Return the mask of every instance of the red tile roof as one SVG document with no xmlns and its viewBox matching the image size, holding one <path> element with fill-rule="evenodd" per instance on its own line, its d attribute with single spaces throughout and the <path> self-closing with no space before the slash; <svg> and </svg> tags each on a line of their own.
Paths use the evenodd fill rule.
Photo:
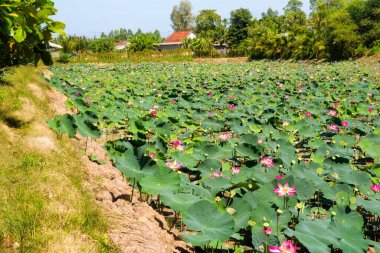
<svg viewBox="0 0 380 253">
<path fill-rule="evenodd" d="M 186 31 L 182 31 L 180 32 L 175 32 L 168 37 L 164 42 L 165 43 L 174 43 L 178 42 L 179 43 L 187 37 L 191 32 Z"/>
</svg>

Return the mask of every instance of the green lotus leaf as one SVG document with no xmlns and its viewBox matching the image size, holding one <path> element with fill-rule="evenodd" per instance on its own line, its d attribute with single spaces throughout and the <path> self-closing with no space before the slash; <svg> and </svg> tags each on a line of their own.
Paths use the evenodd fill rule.
<svg viewBox="0 0 380 253">
<path fill-rule="evenodd" d="M 66 115 L 59 116 L 53 119 L 48 120 L 47 123 L 51 129 L 52 128 L 56 133 L 66 133 L 71 138 L 75 136 L 76 134 L 77 128 L 75 124 L 75 121 L 73 116 L 68 114 L 64 114 Z"/>
<path fill-rule="evenodd" d="M 75 123 L 78 128 L 79 133 L 84 137 L 99 138 L 101 135 L 101 133 L 99 129 L 95 126 L 84 116 L 80 114 L 79 115 L 75 115 Z"/>
<path fill-rule="evenodd" d="M 155 174 L 146 176 L 140 180 L 140 184 L 142 187 L 143 191 L 149 194 L 162 194 L 168 191 L 173 192 L 179 189 L 180 187 L 180 178 L 178 174 L 176 173 L 168 173 L 170 174 L 159 175 Z"/>
<path fill-rule="evenodd" d="M 207 241 L 211 241 L 216 240 L 224 242 L 234 233 L 234 226 L 235 226 L 233 217 L 226 212 L 218 210 L 214 205 L 207 201 L 201 200 L 193 205 L 188 209 L 187 213 L 184 218 L 184 222 L 187 226 L 189 230 L 198 231 L 202 233 L 202 239 L 205 243 L 201 245 L 207 244 Z"/>
</svg>

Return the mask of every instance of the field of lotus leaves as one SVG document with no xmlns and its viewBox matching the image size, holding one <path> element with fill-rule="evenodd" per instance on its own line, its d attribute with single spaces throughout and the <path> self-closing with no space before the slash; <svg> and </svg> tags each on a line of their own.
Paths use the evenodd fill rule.
<svg viewBox="0 0 380 253">
<path fill-rule="evenodd" d="M 371 245 L 380 253 L 380 221 L 380 120 L 379 115 L 380 83 L 370 67 L 356 62 L 330 63 L 315 65 L 296 63 L 254 62 L 226 64 L 152 64 L 75 65 L 52 67 L 53 77 L 49 83 L 68 97 L 66 105 L 76 113 L 59 116 L 47 122 L 59 134 L 78 135 L 95 139 L 107 136 L 108 140 L 104 147 L 117 168 L 122 172 L 132 185 L 154 201 L 160 211 L 164 206 L 175 212 L 170 222 L 180 221 L 184 239 L 193 245 L 208 249 L 229 249 L 233 252 L 366 252 Z"/>
</svg>

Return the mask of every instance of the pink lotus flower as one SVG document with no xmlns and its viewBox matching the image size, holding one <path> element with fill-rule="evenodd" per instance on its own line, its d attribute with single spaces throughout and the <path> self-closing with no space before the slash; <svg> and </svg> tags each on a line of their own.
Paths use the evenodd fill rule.
<svg viewBox="0 0 380 253">
<path fill-rule="evenodd" d="M 172 105 L 173 104 L 176 104 L 177 102 L 177 101 L 173 99 L 174 100 L 171 100 Z"/>
<path fill-rule="evenodd" d="M 133 104 L 133 102 L 129 101 L 127 104 L 128 106 L 132 106 Z"/>
<path fill-rule="evenodd" d="M 157 115 L 157 111 L 154 109 L 150 109 L 149 111 L 152 116 L 156 116 Z"/>
<path fill-rule="evenodd" d="M 233 167 L 231 168 L 232 174 L 239 174 L 240 172 L 240 168 L 236 167 Z"/>
<path fill-rule="evenodd" d="M 86 101 L 90 101 L 90 97 L 89 99 L 87 96 Z"/>
<path fill-rule="evenodd" d="M 228 104 L 229 109 L 232 110 L 236 110 L 235 106 L 231 104 Z"/>
<path fill-rule="evenodd" d="M 348 127 L 349 125 L 350 124 L 346 121 L 342 121 L 341 124 L 343 127 Z"/>
<path fill-rule="evenodd" d="M 153 159 L 157 156 L 153 153 L 150 153 L 149 156 L 149 157 Z"/>
<path fill-rule="evenodd" d="M 221 134 L 220 135 L 219 133 L 218 138 L 224 141 L 228 140 L 227 139 L 232 137 L 232 134 L 230 133 L 223 133 Z"/>
<path fill-rule="evenodd" d="M 179 140 L 175 140 L 174 142 L 173 140 L 173 145 L 175 148 L 181 145 L 181 142 Z"/>
<path fill-rule="evenodd" d="M 260 146 L 263 142 L 263 140 L 262 139 L 258 139 L 258 143 Z"/>
<path fill-rule="evenodd" d="M 268 235 L 272 234 L 272 229 L 270 227 L 266 228 L 264 227 L 262 230 L 262 232 Z"/>
<path fill-rule="evenodd" d="M 277 175 L 274 177 L 278 180 L 283 179 L 285 177 L 282 175 Z"/>
<path fill-rule="evenodd" d="M 374 192 L 376 193 L 380 192 L 380 185 L 373 185 L 369 188 Z"/>
<path fill-rule="evenodd" d="M 336 108 L 340 105 L 338 104 L 340 103 L 336 102 L 334 104 L 333 102 L 333 107 Z"/>
<path fill-rule="evenodd" d="M 281 246 L 270 246 L 269 248 L 269 252 L 272 253 L 297 253 L 297 247 L 292 243 L 294 242 L 290 241 L 283 240 Z"/>
<path fill-rule="evenodd" d="M 181 151 L 185 150 L 184 149 L 184 146 L 182 146 L 180 141 L 179 140 L 175 140 L 173 143 L 173 147 L 178 150 Z"/>
<path fill-rule="evenodd" d="M 212 97 L 212 93 L 208 93 L 207 96 Z"/>
<path fill-rule="evenodd" d="M 329 110 L 328 115 L 335 116 L 339 113 L 335 110 Z"/>
<path fill-rule="evenodd" d="M 179 163 L 175 160 L 176 161 L 168 161 L 165 165 L 174 171 L 178 171 L 177 170 L 182 168 L 183 166 L 183 164 Z"/>
<path fill-rule="evenodd" d="M 80 92 L 77 91 L 75 94 L 78 95 L 80 95 Z"/>
<path fill-rule="evenodd" d="M 284 84 L 283 83 L 279 83 L 278 85 L 281 90 L 284 86 Z"/>
<path fill-rule="evenodd" d="M 214 116 L 210 113 L 208 113 L 207 117 L 210 118 L 212 118 Z"/>
<path fill-rule="evenodd" d="M 371 114 L 373 112 L 373 108 L 369 108 L 368 110 Z"/>
<path fill-rule="evenodd" d="M 328 129 L 334 131 L 339 131 L 339 127 L 336 125 L 330 125 L 329 124 Z"/>
<path fill-rule="evenodd" d="M 273 158 L 263 157 L 261 157 L 260 160 L 261 165 L 265 167 L 274 167 L 275 165 L 273 161 Z"/>
<path fill-rule="evenodd" d="M 289 187 L 288 182 L 286 182 L 283 187 L 279 182 L 278 184 L 278 188 L 275 188 L 274 191 L 277 195 L 283 197 L 287 195 L 292 196 L 294 196 L 297 190 L 298 189 Z"/>
<path fill-rule="evenodd" d="M 301 87 L 299 88 L 298 89 L 299 94 L 300 93 L 304 92 L 303 91 Z"/>
<path fill-rule="evenodd" d="M 223 177 L 221 170 L 220 172 L 213 172 L 210 176 L 210 178 L 214 178 Z"/>
<path fill-rule="evenodd" d="M 150 140 L 153 136 L 153 134 L 149 133 L 148 136 L 148 137 Z"/>
<path fill-rule="evenodd" d="M 90 102 L 89 101 L 88 106 L 92 106 L 92 103 Z"/>
<path fill-rule="evenodd" d="M 310 113 L 309 111 L 305 113 L 306 118 L 307 117 L 311 116 L 311 111 Z"/>
</svg>

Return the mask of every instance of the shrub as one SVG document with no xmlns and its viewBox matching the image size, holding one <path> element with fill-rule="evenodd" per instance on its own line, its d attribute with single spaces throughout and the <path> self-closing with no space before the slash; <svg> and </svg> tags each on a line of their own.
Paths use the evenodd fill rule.
<svg viewBox="0 0 380 253">
<path fill-rule="evenodd" d="M 69 61 L 70 55 L 65 53 L 61 54 L 58 60 L 59 63 L 65 63 L 63 64 L 69 63 Z"/>
</svg>

